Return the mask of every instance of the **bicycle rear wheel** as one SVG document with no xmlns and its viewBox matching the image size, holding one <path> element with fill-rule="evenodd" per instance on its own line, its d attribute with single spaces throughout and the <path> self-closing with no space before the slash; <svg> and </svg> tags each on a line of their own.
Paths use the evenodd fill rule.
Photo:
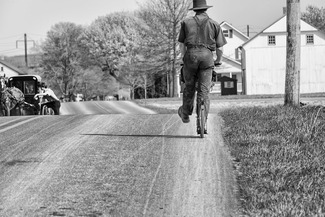
<svg viewBox="0 0 325 217">
<path fill-rule="evenodd" d="M 205 106 L 202 104 L 200 107 L 199 115 L 200 131 L 200 137 L 203 138 L 204 138 L 205 125 L 206 120 L 205 115 L 206 117 L 205 110 Z"/>
</svg>

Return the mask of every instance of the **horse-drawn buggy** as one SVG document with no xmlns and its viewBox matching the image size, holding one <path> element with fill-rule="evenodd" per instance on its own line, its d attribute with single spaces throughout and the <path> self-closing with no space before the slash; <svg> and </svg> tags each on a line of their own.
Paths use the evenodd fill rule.
<svg viewBox="0 0 325 217">
<path fill-rule="evenodd" d="M 46 102 L 43 101 L 42 97 L 35 97 L 35 95 L 40 93 L 41 89 L 41 77 L 37 75 L 20 75 L 18 76 L 13 76 L 8 78 L 0 77 L 0 88 L 1 92 L 0 97 L 0 115 L 6 116 L 29 115 L 41 115 L 54 114 L 53 109 L 46 106 Z"/>
</svg>

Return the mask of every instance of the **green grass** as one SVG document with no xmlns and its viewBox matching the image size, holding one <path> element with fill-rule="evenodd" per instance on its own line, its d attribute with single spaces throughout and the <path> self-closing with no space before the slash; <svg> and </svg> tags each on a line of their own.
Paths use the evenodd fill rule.
<svg viewBox="0 0 325 217">
<path fill-rule="evenodd" d="M 229 147 L 234 163 L 238 186 L 240 203 L 242 214 L 246 216 L 325 216 L 325 112 L 323 107 L 308 107 L 296 108 L 281 106 L 268 107 L 238 108 L 219 112 L 224 121 L 223 136 Z"/>
</svg>

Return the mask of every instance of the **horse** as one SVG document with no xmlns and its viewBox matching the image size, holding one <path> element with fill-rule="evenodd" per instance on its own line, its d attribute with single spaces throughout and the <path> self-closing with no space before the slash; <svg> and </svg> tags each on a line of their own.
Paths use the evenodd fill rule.
<svg viewBox="0 0 325 217">
<path fill-rule="evenodd" d="M 19 106 L 19 107 L 24 104 L 25 100 L 25 98 L 23 92 L 19 89 L 15 87 L 7 87 L 6 82 L 6 78 L 2 76 L 0 76 L 0 114 L 1 112 L 3 116 L 10 116 L 10 110 L 11 110 L 17 106 Z"/>
</svg>

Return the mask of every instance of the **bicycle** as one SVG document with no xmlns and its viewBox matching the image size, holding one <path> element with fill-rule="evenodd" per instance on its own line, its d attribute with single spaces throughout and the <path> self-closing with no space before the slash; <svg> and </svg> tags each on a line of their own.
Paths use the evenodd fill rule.
<svg viewBox="0 0 325 217">
<path fill-rule="evenodd" d="M 204 134 L 207 134 L 207 117 L 206 110 L 205 106 L 204 101 L 203 99 L 200 100 L 200 104 L 198 99 L 197 98 L 196 110 L 197 108 L 197 134 L 199 134 L 201 138 L 204 138 Z M 216 72 L 213 71 L 212 82 L 216 82 L 217 80 L 216 76 L 217 76 Z M 221 66 L 222 63 L 217 63 L 216 62 L 215 67 L 217 67 Z"/>
<path fill-rule="evenodd" d="M 206 110 L 204 105 L 204 101 L 202 99 L 200 104 L 197 103 L 197 134 L 200 134 L 200 137 L 203 138 L 204 138 L 204 134 L 207 134 L 207 123 Z"/>
<path fill-rule="evenodd" d="M 196 104 L 197 122 L 197 134 L 199 134 L 201 138 L 204 138 L 204 134 L 207 134 L 207 115 L 205 106 L 204 101 L 203 99 L 200 100 L 200 104 L 198 99 L 196 99 Z M 183 64 L 181 64 L 180 77 L 180 85 L 183 83 L 185 83 L 185 80 L 183 74 Z M 212 78 L 212 82 L 211 89 L 213 86 L 215 81 L 216 83 L 217 81 L 217 74 L 213 69 Z M 220 66 L 223 64 L 221 63 L 216 63 L 214 66 L 215 68 Z M 196 93 L 197 95 L 197 90 L 198 84 L 196 81 Z"/>
</svg>

